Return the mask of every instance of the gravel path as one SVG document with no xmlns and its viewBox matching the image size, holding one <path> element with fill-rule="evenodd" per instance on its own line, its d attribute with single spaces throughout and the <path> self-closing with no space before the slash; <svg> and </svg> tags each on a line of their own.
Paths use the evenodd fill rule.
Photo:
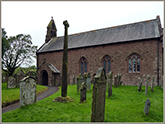
<svg viewBox="0 0 165 124">
<path fill-rule="evenodd" d="M 57 86 L 47 86 L 48 88 L 49 89 L 45 92 L 37 96 L 37 101 L 41 100 L 55 93 L 59 90 L 59 87 Z M 19 102 L 14 104 L 13 104 L 2 108 L 2 113 L 4 113 L 15 109 L 19 108 Z"/>
</svg>

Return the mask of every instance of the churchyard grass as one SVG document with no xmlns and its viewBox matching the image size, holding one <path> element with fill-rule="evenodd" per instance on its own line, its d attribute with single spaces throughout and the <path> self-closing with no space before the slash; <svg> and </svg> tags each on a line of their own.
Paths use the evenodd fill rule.
<svg viewBox="0 0 165 124">
<path fill-rule="evenodd" d="M 141 92 L 138 92 L 138 86 L 121 86 L 116 88 L 115 89 L 113 85 L 112 91 L 112 95 L 109 99 L 108 96 L 108 89 L 106 92 L 105 111 L 105 115 L 104 122 L 163 122 L 163 90 L 159 87 L 154 87 L 154 92 L 151 92 L 150 86 L 147 95 L 145 95 L 145 86 L 142 86 L 142 88 Z M 40 101 L 39 101 L 35 104 L 16 109 L 17 110 L 10 111 L 3 114 L 2 115 L 2 122 L 90 122 L 91 120 L 92 93 L 92 91 L 88 91 L 86 97 L 87 101 L 82 103 L 80 103 L 80 93 L 77 93 L 77 86 L 75 85 L 69 85 L 68 87 L 67 96 L 69 96 L 74 99 L 74 102 L 66 103 L 52 102 L 56 97 L 61 96 L 61 89 L 56 93 Z M 144 108 L 145 102 L 147 98 L 149 98 L 151 104 L 149 114 L 147 117 L 144 113 Z M 93 86 L 92 84 L 91 89 Z"/>
<path fill-rule="evenodd" d="M 8 89 L 7 87 L 7 83 L 1 83 L 2 85 L 1 84 L 2 88 L 2 103 L 5 103 L 17 100 L 19 100 L 20 94 L 20 88 L 17 87 L 17 88 Z M 47 89 L 47 87 L 41 85 L 37 85 L 37 93 L 39 93 Z"/>
</svg>

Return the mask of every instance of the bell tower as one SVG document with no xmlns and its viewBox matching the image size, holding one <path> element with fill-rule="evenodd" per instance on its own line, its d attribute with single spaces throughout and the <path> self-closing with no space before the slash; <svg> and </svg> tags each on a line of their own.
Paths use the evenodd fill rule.
<svg viewBox="0 0 165 124">
<path fill-rule="evenodd" d="M 49 23 L 47 27 L 47 32 L 46 36 L 45 43 L 49 42 L 50 39 L 54 37 L 57 37 L 57 31 L 55 23 L 53 19 L 53 17 L 51 17 L 51 21 Z"/>
</svg>

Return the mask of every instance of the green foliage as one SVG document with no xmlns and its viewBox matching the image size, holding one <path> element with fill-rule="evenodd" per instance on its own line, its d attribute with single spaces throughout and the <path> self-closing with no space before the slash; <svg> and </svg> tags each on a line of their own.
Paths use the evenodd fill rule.
<svg viewBox="0 0 165 124">
<path fill-rule="evenodd" d="M 2 83 L 2 103 L 5 103 L 17 100 L 19 100 L 20 94 L 20 90 L 19 89 L 21 88 L 16 87 L 18 88 L 8 89 L 7 87 L 7 83 Z M 42 91 L 46 89 L 47 87 L 41 85 L 37 85 L 37 93 Z"/>
<path fill-rule="evenodd" d="M 2 40 L 2 59 L 4 55 L 4 54 L 10 47 L 10 46 L 7 39 L 9 37 L 5 34 L 7 34 L 4 28 L 1 28 L 1 32 Z"/>
<path fill-rule="evenodd" d="M 22 70 L 26 75 L 29 71 L 33 73 L 33 76 L 37 76 L 36 69 L 37 69 L 35 65 L 30 66 L 25 68 L 23 67 L 19 67 L 16 69 L 15 70 L 14 74 L 20 75 L 19 74 L 20 70 L 22 69 Z"/>
<path fill-rule="evenodd" d="M 37 46 L 32 45 L 32 40 L 30 35 L 18 34 L 18 35 L 7 38 L 3 38 L 5 39 L 5 43 L 9 44 L 8 45 L 7 49 L 4 48 L 6 48 L 5 46 L 7 45 L 2 45 L 2 49 L 6 49 L 3 51 L 2 62 L 2 69 L 8 73 L 10 77 L 13 73 L 14 73 L 15 69 L 19 67 L 23 64 L 25 64 L 27 65 L 32 63 L 33 62 L 32 57 L 33 57 L 37 56 L 35 55 L 37 48 Z M 4 35 L 5 37 L 5 33 L 4 31 Z"/>
<path fill-rule="evenodd" d="M 159 87 L 155 87 L 155 88 L 154 92 L 148 92 L 147 96 L 146 94 L 145 96 L 145 88 L 143 85 L 141 92 L 137 92 L 137 86 L 121 86 L 117 88 L 113 88 L 113 92 L 112 96 L 108 99 L 108 91 L 106 92 L 105 113 L 105 117 L 104 122 L 163 122 L 163 90 Z M 42 100 L 37 102 L 37 104 L 30 105 L 28 106 L 11 111 L 2 114 L 2 122 L 89 122 L 91 121 L 91 117 L 92 95 L 92 91 L 87 92 L 87 101 L 83 103 L 80 103 L 80 94 L 76 92 L 78 91 L 75 89 L 77 89 L 76 85 L 69 85 L 68 88 L 68 96 L 69 96 L 74 99 L 74 101 L 69 103 L 66 103 L 52 102 L 56 97 L 60 96 L 61 92 L 61 90 L 60 90 L 56 93 Z M 151 103 L 149 114 L 147 117 L 144 113 L 144 108 L 145 102 L 147 98 L 149 98 Z"/>
</svg>

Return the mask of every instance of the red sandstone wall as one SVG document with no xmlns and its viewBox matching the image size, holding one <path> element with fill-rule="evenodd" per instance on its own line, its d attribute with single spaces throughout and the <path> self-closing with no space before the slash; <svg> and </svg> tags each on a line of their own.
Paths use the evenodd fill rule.
<svg viewBox="0 0 165 124">
<path fill-rule="evenodd" d="M 74 74 L 75 75 L 76 79 L 80 72 L 79 71 L 79 59 L 83 56 L 87 59 L 88 63 L 88 66 L 87 71 L 91 73 L 91 77 L 95 72 L 96 74 L 98 67 L 103 67 L 102 63 L 102 59 L 104 55 L 108 54 L 111 58 L 111 71 L 112 69 L 114 75 L 113 76 L 119 73 L 123 74 L 122 78 L 123 82 L 123 85 L 137 85 L 139 75 L 141 78 L 143 73 L 144 74 L 148 75 L 147 74 L 151 76 L 154 75 L 155 77 L 155 84 L 156 86 L 157 76 L 157 41 L 155 40 L 152 40 L 148 41 L 142 41 L 130 42 L 114 44 L 103 46 L 85 48 L 70 50 L 68 52 L 68 69 L 70 84 L 72 84 L 72 80 Z M 38 66 L 39 68 L 44 60 L 45 59 L 46 59 L 46 63 L 51 64 L 53 64 L 62 74 L 62 61 L 63 51 L 59 51 L 57 52 L 46 53 L 40 54 L 38 56 Z M 128 70 L 127 63 L 128 65 L 127 58 L 131 53 L 135 53 L 139 54 L 142 58 L 141 62 L 142 62 L 141 66 L 141 70 L 140 73 L 128 73 Z M 159 50 L 160 56 L 159 55 L 160 62 L 159 60 L 160 66 L 160 76 L 162 72 L 162 42 L 161 42 L 159 47 L 160 51 Z M 37 74 L 38 77 L 40 77 L 40 71 L 43 70 L 41 67 Z M 48 72 L 49 74 L 52 72 Z"/>
</svg>

